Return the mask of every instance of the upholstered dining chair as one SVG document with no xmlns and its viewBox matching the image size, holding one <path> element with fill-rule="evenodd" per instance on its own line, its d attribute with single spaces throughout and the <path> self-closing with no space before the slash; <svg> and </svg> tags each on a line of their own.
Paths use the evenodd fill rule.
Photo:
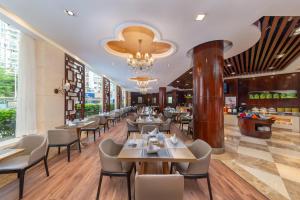
<svg viewBox="0 0 300 200">
<path fill-rule="evenodd" d="M 159 127 L 156 125 L 143 125 L 141 129 L 141 134 L 147 134 L 155 129 L 159 130 Z"/>
<path fill-rule="evenodd" d="M 58 147 L 58 152 L 60 155 L 60 148 L 66 146 L 67 148 L 67 152 L 68 162 L 70 162 L 70 155 L 71 145 L 75 143 L 78 143 L 78 149 L 81 154 L 81 148 L 80 139 L 77 133 L 77 130 L 75 129 L 56 129 L 54 130 L 49 130 L 48 133 L 48 147 L 46 157 L 48 157 L 48 155 L 50 147 Z"/>
<path fill-rule="evenodd" d="M 193 123 L 193 119 L 189 122 L 188 127 L 188 129 L 187 134 L 191 134 L 194 139 L 194 134 L 193 125 L 194 127 Z"/>
<path fill-rule="evenodd" d="M 88 139 L 89 132 L 92 132 L 94 136 L 94 141 L 96 141 L 96 131 L 98 131 L 99 132 L 99 136 L 100 136 L 100 117 L 96 116 L 98 117 L 95 117 L 90 119 L 95 121 L 94 122 L 80 129 L 80 136 L 82 132 L 86 132 L 87 136 Z M 104 129 L 105 131 L 105 126 Z"/>
<path fill-rule="evenodd" d="M 133 121 L 129 119 L 126 119 L 127 123 L 127 129 L 128 127 L 127 135 L 127 139 L 129 137 L 130 133 L 137 132 L 139 132 L 139 129 L 136 123 Z"/>
<path fill-rule="evenodd" d="M 171 172 L 172 174 L 172 169 L 175 167 L 178 172 L 186 178 L 189 179 L 193 179 L 206 178 L 208 186 L 210 199 L 212 200 L 213 199 L 209 175 L 209 168 L 211 157 L 212 148 L 211 148 L 209 144 L 202 140 L 198 139 L 191 144 L 187 145 L 189 149 L 197 159 L 197 161 L 196 162 L 188 163 L 171 163 Z"/>
<path fill-rule="evenodd" d="M 111 113 L 110 111 L 109 118 L 108 116 L 107 121 L 112 123 L 113 127 L 115 125 L 117 118 L 116 119 L 116 114 L 113 110 Z"/>
<path fill-rule="evenodd" d="M 97 124 L 101 127 L 102 125 L 105 133 L 106 127 L 109 131 L 109 127 L 108 120 L 105 116 L 99 116 L 99 122 L 98 120 L 99 123 Z"/>
<path fill-rule="evenodd" d="M 132 172 L 135 167 L 136 166 L 132 163 L 126 162 L 121 162 L 117 157 L 121 150 L 123 146 L 122 144 L 118 144 L 114 142 L 111 138 L 109 138 L 100 142 L 99 147 L 99 154 L 100 158 L 101 170 L 97 193 L 96 199 L 98 200 L 100 195 L 101 184 L 102 182 L 103 176 L 111 176 L 109 177 L 116 176 L 122 177 L 122 176 L 127 178 L 128 195 L 128 199 L 131 200 L 131 188 L 130 177 Z"/>
<path fill-rule="evenodd" d="M 181 200 L 183 199 L 184 187 L 184 178 L 183 176 L 179 174 L 165 175 L 140 175 L 136 172 L 135 181 L 135 200 Z"/>
<path fill-rule="evenodd" d="M 167 119 L 164 123 L 159 126 L 159 131 L 162 132 L 167 132 L 169 135 L 171 128 L 171 119 Z"/>
<path fill-rule="evenodd" d="M 24 150 L 20 156 L 18 156 L 6 159 L 0 161 L 0 174 L 16 173 L 18 174 L 19 182 L 19 199 L 22 199 L 23 197 L 24 179 L 26 170 L 37 164 L 42 161 L 44 161 L 44 166 L 46 171 L 46 175 L 49 176 L 49 174 L 46 156 L 47 144 L 47 138 L 41 135 L 33 134 L 30 135 L 22 136 L 21 140 L 12 148 L 17 148 L 24 149 Z"/>
</svg>

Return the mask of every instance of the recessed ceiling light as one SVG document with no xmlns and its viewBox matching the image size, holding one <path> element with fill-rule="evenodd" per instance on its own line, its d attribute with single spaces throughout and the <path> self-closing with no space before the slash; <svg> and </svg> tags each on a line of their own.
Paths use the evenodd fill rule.
<svg viewBox="0 0 300 200">
<path fill-rule="evenodd" d="M 203 14 L 198 14 L 196 18 L 196 21 L 202 21 L 205 17 L 207 15 Z"/>
<path fill-rule="evenodd" d="M 179 83 L 181 81 L 178 80 L 175 82 Z"/>
<path fill-rule="evenodd" d="M 286 55 L 284 54 L 279 54 L 275 57 L 278 59 L 282 58 L 282 57 Z"/>
<path fill-rule="evenodd" d="M 67 15 L 71 16 L 75 16 L 75 15 L 74 11 L 66 9 L 64 11 Z"/>
<path fill-rule="evenodd" d="M 190 71 L 189 74 L 192 74 L 194 72 Z"/>
<path fill-rule="evenodd" d="M 276 69 L 274 68 L 276 67 L 272 66 L 267 69 L 271 70 Z"/>
<path fill-rule="evenodd" d="M 230 67 L 233 65 L 230 63 L 229 63 L 225 66 Z"/>
<path fill-rule="evenodd" d="M 188 86 L 190 84 L 187 83 L 184 85 Z"/>
<path fill-rule="evenodd" d="M 232 75 L 235 75 L 235 72 L 231 72 Z"/>
</svg>

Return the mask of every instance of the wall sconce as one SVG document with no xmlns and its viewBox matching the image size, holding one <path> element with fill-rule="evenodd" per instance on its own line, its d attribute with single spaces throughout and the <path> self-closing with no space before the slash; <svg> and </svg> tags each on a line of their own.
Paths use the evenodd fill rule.
<svg viewBox="0 0 300 200">
<path fill-rule="evenodd" d="M 70 90 L 70 83 L 68 82 L 64 82 L 66 81 L 62 80 L 62 84 L 59 88 L 55 88 L 54 91 L 55 94 L 63 94 L 61 95 L 66 94 L 64 93 Z"/>
</svg>

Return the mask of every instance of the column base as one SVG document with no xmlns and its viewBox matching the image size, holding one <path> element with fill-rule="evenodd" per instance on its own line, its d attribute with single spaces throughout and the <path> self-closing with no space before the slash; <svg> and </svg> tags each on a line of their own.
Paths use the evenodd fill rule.
<svg viewBox="0 0 300 200">
<path fill-rule="evenodd" d="M 223 154 L 225 152 L 225 148 L 212 148 L 212 154 Z"/>
</svg>

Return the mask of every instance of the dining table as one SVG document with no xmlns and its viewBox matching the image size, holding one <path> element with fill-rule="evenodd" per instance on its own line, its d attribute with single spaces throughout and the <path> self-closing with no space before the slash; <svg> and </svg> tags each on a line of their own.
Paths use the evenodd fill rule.
<svg viewBox="0 0 300 200">
<path fill-rule="evenodd" d="M 20 148 L 7 148 L 5 149 L 1 149 L 0 152 L 0 161 L 2 160 L 18 154 L 24 151 L 24 149 Z"/>
<path fill-rule="evenodd" d="M 164 123 L 164 121 L 163 120 L 159 118 L 152 117 L 148 118 L 150 117 L 140 117 L 136 119 L 135 123 L 138 125 L 160 125 Z"/>
<path fill-rule="evenodd" d="M 120 152 L 117 158 L 122 161 L 127 162 L 137 162 L 141 163 L 140 172 L 138 173 L 144 174 L 147 170 L 147 163 L 162 162 L 162 170 L 164 174 L 169 174 L 170 171 L 169 166 L 169 162 L 195 162 L 197 159 L 184 143 L 184 142 L 177 138 L 177 142 L 173 144 L 170 134 L 164 134 L 160 133 L 163 135 L 163 139 L 158 143 L 159 149 L 156 153 L 149 153 L 149 137 L 154 137 L 148 134 L 138 134 L 132 135 L 128 138 Z"/>
</svg>

